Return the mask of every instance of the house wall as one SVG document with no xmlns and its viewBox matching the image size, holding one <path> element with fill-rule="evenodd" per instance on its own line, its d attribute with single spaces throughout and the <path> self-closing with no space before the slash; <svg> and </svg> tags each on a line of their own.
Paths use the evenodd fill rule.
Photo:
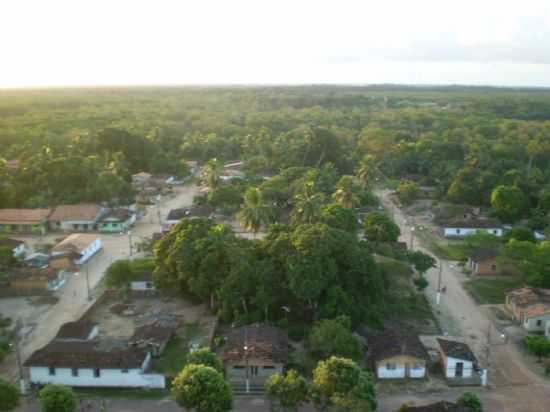
<svg viewBox="0 0 550 412">
<path fill-rule="evenodd" d="M 376 367 L 377 377 L 380 379 L 396 379 L 411 378 L 415 379 L 420 378 L 424 378 L 426 374 L 426 362 L 422 359 L 410 356 L 397 356 L 395 357 L 389 358 L 376 362 Z M 395 368 L 388 368 L 389 364 L 395 366 Z"/>
<path fill-rule="evenodd" d="M 472 234 L 474 234 L 478 231 L 484 231 L 495 236 L 499 237 L 503 235 L 503 229 L 501 228 L 444 228 L 443 231 L 444 236 L 447 237 L 462 238 Z"/>
<path fill-rule="evenodd" d="M 472 272 L 473 274 L 478 275 L 495 275 L 499 273 L 499 266 L 496 261 L 496 259 L 490 259 L 485 261 L 479 262 L 474 261 L 470 258 L 468 261 L 468 267 Z M 494 264 L 494 269 L 493 267 Z"/>
<path fill-rule="evenodd" d="M 13 251 L 13 255 L 16 257 L 20 257 L 18 256 L 24 257 L 24 256 L 26 252 L 26 247 L 24 243 L 23 243 L 14 248 Z"/>
<path fill-rule="evenodd" d="M 94 220 L 66 220 L 68 221 L 55 222 L 53 229 L 62 231 L 67 232 L 84 232 L 91 231 L 95 230 L 94 226 L 96 221 Z"/>
<path fill-rule="evenodd" d="M 448 357 L 443 354 L 442 356 L 446 378 L 456 378 L 456 373 L 457 363 L 463 362 L 463 370 L 462 377 L 467 378 L 472 377 L 474 371 L 473 366 L 473 362 L 466 360 L 459 359 L 452 357 Z"/>
<path fill-rule="evenodd" d="M 81 252 L 82 257 L 74 263 L 79 264 L 85 263 L 88 260 L 96 253 L 102 248 L 102 243 L 100 238 L 98 238 Z"/>
<path fill-rule="evenodd" d="M 526 317 L 522 323 L 523 328 L 529 332 L 544 332 L 546 329 L 546 325 L 550 319 L 550 314 L 543 315 L 534 317 Z"/>
<path fill-rule="evenodd" d="M 36 234 L 45 233 L 46 229 L 44 224 L 39 223 L 27 223 L 23 224 L 19 223 L 15 223 L 13 224 L 8 222 L 0 223 L 0 233 L 32 233 Z"/>
<path fill-rule="evenodd" d="M 72 259 L 67 256 L 63 256 L 58 258 L 50 260 L 48 264 L 50 267 L 61 270 L 68 270 L 73 268 L 74 267 L 74 263 Z"/>
<path fill-rule="evenodd" d="M 112 221 L 106 220 L 98 224 L 98 231 L 103 232 L 112 233 L 123 232 L 127 230 L 135 223 L 136 219 L 136 215 L 132 214 L 130 218 L 124 222 L 120 221 Z"/>
<path fill-rule="evenodd" d="M 249 359 L 248 361 L 249 375 L 248 373 L 249 381 L 253 384 L 263 384 L 273 373 L 283 373 L 284 365 L 280 363 L 273 363 L 268 361 L 256 359 Z M 247 374 L 246 367 L 247 363 L 243 359 L 242 361 L 230 362 L 225 362 L 225 375 L 227 380 L 234 383 L 245 383 Z"/>
<path fill-rule="evenodd" d="M 90 333 L 87 338 L 87 340 L 91 340 L 97 337 L 99 333 L 99 326 L 97 325 L 95 325 L 92 329 Z"/>
<path fill-rule="evenodd" d="M 56 368 L 56 375 L 49 375 L 49 368 L 45 367 L 29 367 L 30 383 L 45 385 L 43 384 L 59 384 L 76 387 L 133 387 L 156 388 L 165 388 L 165 376 L 158 374 L 146 374 L 142 373 L 141 369 L 131 369 L 126 373 L 122 373 L 122 369 L 101 369 L 99 378 L 94 376 L 94 370 L 89 368 L 78 369 L 78 377 L 72 376 L 72 369 L 68 368 Z"/>
<path fill-rule="evenodd" d="M 131 290 L 144 291 L 145 291 L 156 290 L 152 281 L 134 281 L 136 282 L 131 282 Z M 148 286 L 150 285 L 151 287 Z"/>
</svg>

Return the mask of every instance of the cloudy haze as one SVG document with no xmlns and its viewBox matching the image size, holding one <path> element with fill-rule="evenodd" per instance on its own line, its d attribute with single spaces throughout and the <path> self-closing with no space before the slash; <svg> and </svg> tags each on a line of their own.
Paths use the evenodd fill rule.
<svg viewBox="0 0 550 412">
<path fill-rule="evenodd" d="M 530 86 L 550 86 L 550 0 L 497 1 L 485 0 L 453 2 L 443 1 L 376 1 L 240 0 L 162 1 L 5 0 L 0 3 L 1 35 L 0 87 L 65 85 L 255 83 L 363 83 L 467 84 Z"/>
</svg>

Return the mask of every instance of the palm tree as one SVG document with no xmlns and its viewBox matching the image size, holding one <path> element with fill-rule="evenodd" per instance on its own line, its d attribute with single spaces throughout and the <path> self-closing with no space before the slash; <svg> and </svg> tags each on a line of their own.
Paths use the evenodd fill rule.
<svg viewBox="0 0 550 412">
<path fill-rule="evenodd" d="M 251 231 L 255 236 L 260 229 L 262 225 L 270 223 L 274 221 L 275 212 L 273 206 L 264 200 L 260 189 L 256 187 L 251 187 L 245 192 L 244 199 L 244 203 L 237 215 L 240 222 L 244 225 L 245 229 Z"/>
<path fill-rule="evenodd" d="M 313 223 L 320 217 L 321 211 L 324 201 L 324 193 L 314 192 L 314 182 L 310 181 L 304 184 L 302 191 L 294 196 L 294 208 L 292 212 L 291 217 L 293 224 L 308 223 Z"/>
<path fill-rule="evenodd" d="M 215 157 L 207 162 L 203 169 L 202 174 L 202 178 L 204 182 L 206 182 L 207 186 L 212 190 L 216 189 L 219 185 L 220 181 L 221 168 L 222 168 L 221 164 Z"/>
<path fill-rule="evenodd" d="M 374 156 L 370 155 L 366 155 L 362 159 L 356 172 L 357 177 L 365 189 L 367 187 L 371 179 L 374 174 L 376 167 L 375 160 Z"/>
<path fill-rule="evenodd" d="M 349 209 L 353 208 L 361 202 L 359 198 L 354 191 L 353 178 L 352 176 L 342 176 L 342 177 L 337 184 L 335 193 L 332 196 L 336 203 L 337 203 L 344 207 Z"/>
</svg>

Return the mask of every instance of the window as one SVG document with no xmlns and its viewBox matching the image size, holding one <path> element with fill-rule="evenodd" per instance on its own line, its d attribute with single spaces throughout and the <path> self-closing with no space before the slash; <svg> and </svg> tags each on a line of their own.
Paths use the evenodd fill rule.
<svg viewBox="0 0 550 412">
<path fill-rule="evenodd" d="M 72 376 L 74 377 L 78 377 L 79 375 L 79 373 L 78 368 L 72 368 Z"/>
<path fill-rule="evenodd" d="M 496 270 L 496 266 L 494 263 L 492 266 L 491 264 L 491 268 L 494 272 Z"/>
<path fill-rule="evenodd" d="M 101 374 L 100 371 L 100 370 L 101 369 L 97 368 L 95 369 L 94 370 L 94 376 L 95 378 L 99 378 Z"/>
<path fill-rule="evenodd" d="M 56 375 L 56 371 L 55 367 L 49 367 L 49 374 L 50 376 L 54 376 Z"/>
<path fill-rule="evenodd" d="M 392 363 L 387 363 L 386 365 L 386 369 L 389 370 L 393 370 L 397 369 L 397 368 L 396 364 Z"/>
<path fill-rule="evenodd" d="M 146 288 L 148 289 L 152 289 L 153 287 L 153 283 L 151 282 L 146 282 Z"/>
<path fill-rule="evenodd" d="M 541 326 L 542 324 L 542 319 L 541 321 L 540 319 L 536 321 L 536 326 Z"/>
<path fill-rule="evenodd" d="M 460 234 L 461 233 L 461 229 L 456 229 L 456 234 Z"/>
<path fill-rule="evenodd" d="M 493 230 L 493 234 L 495 234 L 495 236 L 498 232 L 498 230 Z"/>
<path fill-rule="evenodd" d="M 121 373 L 125 374 L 129 373 L 128 369 L 123 369 L 122 368 Z"/>
</svg>

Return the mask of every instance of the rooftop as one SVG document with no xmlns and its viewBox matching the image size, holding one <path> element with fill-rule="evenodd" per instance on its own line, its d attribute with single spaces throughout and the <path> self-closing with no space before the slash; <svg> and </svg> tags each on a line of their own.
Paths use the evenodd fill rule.
<svg viewBox="0 0 550 412">
<path fill-rule="evenodd" d="M 497 229 L 502 227 L 501 223 L 495 220 L 491 219 L 457 219 L 455 220 L 451 220 L 443 223 L 442 226 L 448 228 L 480 228 Z"/>
<path fill-rule="evenodd" d="M 150 343 L 158 345 L 162 345 L 168 342 L 171 337 L 173 336 L 174 332 L 174 328 L 158 325 L 145 325 L 135 329 L 133 336 L 129 339 L 131 343 Z"/>
<path fill-rule="evenodd" d="M 0 209 L 0 223 L 17 224 L 42 223 L 47 218 L 50 213 L 50 209 Z"/>
<path fill-rule="evenodd" d="M 497 250 L 486 248 L 480 248 L 473 251 L 470 256 L 471 259 L 476 262 L 480 262 L 495 258 L 499 256 L 499 254 Z"/>
<path fill-rule="evenodd" d="M 185 218 L 198 217 L 209 217 L 212 212 L 212 207 L 206 205 L 194 206 L 189 208 L 171 209 L 167 216 L 167 220 L 180 220 Z"/>
<path fill-rule="evenodd" d="M 11 280 L 21 279 L 22 280 L 36 280 L 40 281 L 45 280 L 52 280 L 58 278 L 58 273 L 57 269 L 52 268 L 48 267 L 32 267 L 29 266 L 25 267 L 21 267 L 12 269 L 9 273 L 11 277 Z"/>
<path fill-rule="evenodd" d="M 12 249 L 13 249 L 25 243 L 25 242 L 16 239 L 8 238 L 0 238 L 0 247 L 8 247 Z"/>
<path fill-rule="evenodd" d="M 98 235 L 92 234 L 80 234 L 76 233 L 70 235 L 63 240 L 55 246 L 52 250 L 52 252 L 75 252 L 80 253 L 96 240 L 99 238 Z"/>
<path fill-rule="evenodd" d="M 100 221 L 104 221 L 108 219 L 114 219 L 122 221 L 124 221 L 128 220 L 132 216 L 132 212 L 128 209 L 120 208 L 121 209 L 117 209 L 109 211 L 106 215 L 102 217 Z"/>
<path fill-rule="evenodd" d="M 544 303 L 550 306 L 550 289 L 537 288 L 531 287 L 526 287 L 522 288 L 510 290 L 505 295 L 517 306 L 523 308 L 536 304 L 540 303 Z"/>
<path fill-rule="evenodd" d="M 438 338 L 437 340 L 439 344 L 442 351 L 448 356 L 459 359 L 467 360 L 473 362 L 478 362 L 475 356 L 467 344 L 460 342 L 447 340 Z"/>
<path fill-rule="evenodd" d="M 65 323 L 61 326 L 55 338 L 55 339 L 60 340 L 87 340 L 90 334 L 97 325 L 97 323 L 85 321 L 74 321 Z"/>
<path fill-rule="evenodd" d="M 392 357 L 405 355 L 422 359 L 428 360 L 429 356 L 424 346 L 418 336 L 408 335 L 402 335 L 392 330 L 388 330 L 378 335 L 371 336 L 367 338 L 367 345 L 369 349 L 369 358 L 374 361 L 378 361 Z"/>
<path fill-rule="evenodd" d="M 218 351 L 222 361 L 237 361 L 244 360 L 246 356 L 251 359 L 262 359 L 275 362 L 286 363 L 288 359 L 289 351 L 290 347 L 287 334 L 282 330 L 278 328 L 270 326 L 244 326 L 246 327 L 233 328 L 224 334 L 226 341 L 222 348 Z"/>
<path fill-rule="evenodd" d="M 132 178 L 143 178 L 148 179 L 152 177 L 152 175 L 150 173 L 144 172 L 143 171 L 132 175 Z"/>
<path fill-rule="evenodd" d="M 51 215 L 49 216 L 49 220 L 54 221 L 94 221 L 97 217 L 101 210 L 101 206 L 94 204 L 75 204 L 71 205 L 62 205 L 55 207 Z"/>
</svg>

